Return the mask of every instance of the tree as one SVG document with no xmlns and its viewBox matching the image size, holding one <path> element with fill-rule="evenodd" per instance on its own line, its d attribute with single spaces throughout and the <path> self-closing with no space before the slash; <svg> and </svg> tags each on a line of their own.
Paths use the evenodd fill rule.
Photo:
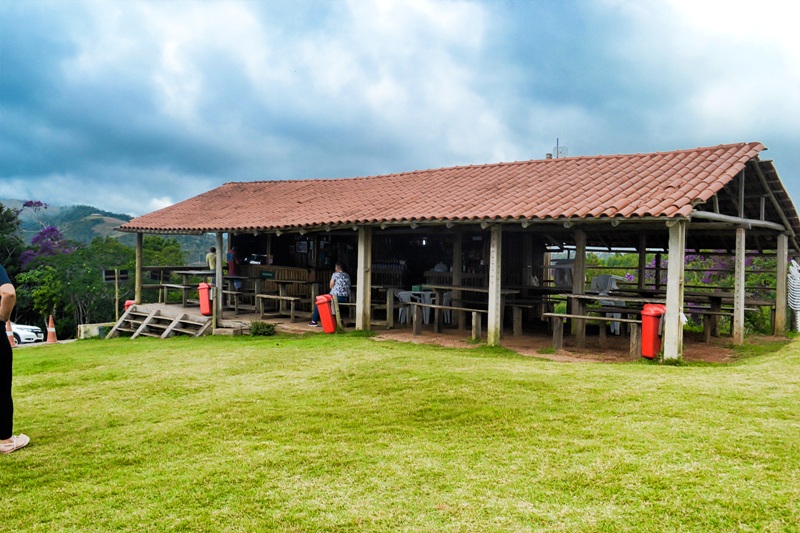
<svg viewBox="0 0 800 533">
<path fill-rule="evenodd" d="M 185 263 L 184 253 L 182 252 L 180 243 L 174 238 L 167 239 L 157 236 L 146 235 L 143 239 L 143 258 L 144 264 L 156 266 L 181 265 Z"/>
<path fill-rule="evenodd" d="M 47 319 L 50 314 L 54 316 L 59 338 L 74 336 L 77 324 L 112 321 L 115 317 L 115 286 L 103 280 L 103 271 L 115 268 L 133 269 L 135 251 L 111 238 L 97 238 L 88 245 L 70 244 L 68 253 L 64 253 L 65 248 L 59 248 L 62 252 L 47 256 L 47 265 L 43 264 L 42 256 L 29 263 L 33 269 L 18 276 L 18 299 L 36 314 L 36 322 Z M 121 285 L 121 299 L 133 293 L 133 280 Z"/>
<path fill-rule="evenodd" d="M 0 260 L 8 273 L 13 277 L 19 270 L 19 257 L 25 247 L 24 242 L 20 235 L 20 229 L 19 210 L 8 208 L 0 203 Z"/>
<path fill-rule="evenodd" d="M 57 255 L 68 254 L 74 250 L 76 246 L 66 240 L 60 230 L 54 226 L 47 226 L 38 232 L 31 242 L 31 248 L 27 250 L 20 255 L 20 261 L 23 268 L 32 262 L 40 262 L 44 258 L 50 258 Z"/>
<path fill-rule="evenodd" d="M 55 314 L 55 310 L 62 301 L 63 288 L 59 274 L 56 268 L 43 265 L 34 270 L 17 274 L 18 313 L 23 313 L 27 309 L 32 308 L 33 312 L 46 323 L 49 314 Z M 26 320 L 27 322 L 42 323 L 38 320 Z"/>
</svg>

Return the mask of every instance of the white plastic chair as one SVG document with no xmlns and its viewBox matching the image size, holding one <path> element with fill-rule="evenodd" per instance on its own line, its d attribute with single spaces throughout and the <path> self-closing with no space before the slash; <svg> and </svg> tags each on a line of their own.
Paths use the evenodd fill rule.
<svg viewBox="0 0 800 533">
<path fill-rule="evenodd" d="M 442 300 L 441 305 L 444 306 L 450 306 L 452 301 L 452 291 L 446 291 L 442 296 Z M 450 324 L 451 322 L 451 310 L 443 310 L 443 318 L 445 323 Z"/>
<path fill-rule="evenodd" d="M 395 293 L 400 303 L 398 307 L 398 323 L 405 324 L 410 322 L 410 306 L 406 304 L 412 301 L 419 301 L 419 298 L 409 291 L 399 291 Z"/>
<path fill-rule="evenodd" d="M 593 277 L 590 283 L 590 292 L 607 293 L 614 290 L 618 290 L 617 280 L 625 279 L 620 277 L 606 274 L 601 274 Z"/>
<path fill-rule="evenodd" d="M 612 301 L 608 300 L 599 300 L 600 305 L 607 307 L 626 307 L 625 302 Z M 615 335 L 620 335 L 621 331 L 621 322 L 610 322 L 609 325 L 610 332 Z M 619 313 L 606 313 L 606 316 L 612 318 L 621 318 L 623 314 Z M 608 296 L 608 292 L 600 292 L 599 294 L 602 296 Z"/>
<path fill-rule="evenodd" d="M 622 277 L 605 274 L 594 276 L 590 283 L 590 291 L 596 291 L 602 296 L 608 296 L 610 292 L 619 288 L 616 284 L 617 280 L 622 280 Z M 599 300 L 600 305 L 608 307 L 626 307 L 626 302 L 606 300 Z M 612 334 L 621 335 L 621 322 L 610 322 L 609 327 Z M 606 313 L 606 316 L 613 318 L 622 318 L 622 313 Z"/>
</svg>

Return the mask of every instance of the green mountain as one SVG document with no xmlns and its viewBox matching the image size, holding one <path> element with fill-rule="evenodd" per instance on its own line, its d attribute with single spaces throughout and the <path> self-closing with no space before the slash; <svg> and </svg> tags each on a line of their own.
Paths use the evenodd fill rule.
<svg viewBox="0 0 800 533">
<path fill-rule="evenodd" d="M 56 226 L 68 240 L 79 242 L 88 243 L 97 237 L 111 237 L 131 247 L 135 246 L 135 234 L 119 232 L 115 229 L 133 218 L 129 215 L 113 213 L 91 206 L 84 205 L 62 206 L 48 205 L 46 209 L 41 209 L 37 211 L 27 208 L 21 211 L 20 218 L 24 241 L 29 242 L 43 227 Z M 214 235 L 191 236 L 175 235 L 168 238 L 175 238 L 180 244 L 188 263 L 202 263 L 209 247 L 214 245 L 215 239 Z M 20 209 L 24 203 L 19 200 L 0 199 L 0 204 L 10 208 Z"/>
<path fill-rule="evenodd" d="M 96 237 L 110 237 L 133 242 L 132 236 L 115 230 L 121 225 L 131 220 L 131 216 L 113 213 L 95 207 L 83 205 L 76 206 L 51 206 L 37 211 L 27 208 L 20 213 L 21 228 L 23 232 L 23 237 L 27 243 L 43 228 L 49 226 L 56 226 L 68 240 L 89 243 Z M 0 200 L 3 205 L 12 208 L 18 208 L 22 207 L 22 202 L 13 200 Z"/>
</svg>

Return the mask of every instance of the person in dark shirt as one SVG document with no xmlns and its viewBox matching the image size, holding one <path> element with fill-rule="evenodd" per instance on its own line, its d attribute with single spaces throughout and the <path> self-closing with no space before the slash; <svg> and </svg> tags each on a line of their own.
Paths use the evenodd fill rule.
<svg viewBox="0 0 800 533">
<path fill-rule="evenodd" d="M 29 437 L 23 434 L 13 436 L 13 416 L 14 412 L 11 392 L 12 386 L 12 349 L 8 335 L 0 335 L 0 453 L 7 454 L 26 446 L 30 441 Z M 4 268 L 0 265 L 0 322 L 5 330 L 16 302 L 16 294 L 15 289 Z"/>
</svg>

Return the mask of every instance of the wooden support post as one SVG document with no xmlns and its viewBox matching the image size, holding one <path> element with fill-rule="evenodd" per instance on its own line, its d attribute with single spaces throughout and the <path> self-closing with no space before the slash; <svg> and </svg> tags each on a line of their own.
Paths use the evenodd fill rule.
<svg viewBox="0 0 800 533">
<path fill-rule="evenodd" d="M 599 343 L 601 348 L 607 348 L 607 323 L 601 320 L 599 326 Z"/>
<path fill-rule="evenodd" d="M 338 300 L 334 297 L 331 301 L 332 310 L 334 314 L 336 323 L 336 331 L 338 332 L 343 331 L 344 328 L 341 317 L 341 308 L 339 307 Z M 294 302 L 291 303 L 294 305 Z"/>
<path fill-rule="evenodd" d="M 502 252 L 502 225 L 496 224 L 491 226 L 490 231 L 491 236 L 490 241 L 490 249 L 488 297 L 487 342 L 488 346 L 499 346 L 500 342 L 502 326 L 502 298 L 501 294 Z"/>
<path fill-rule="evenodd" d="M 710 343 L 711 337 L 713 332 L 713 328 L 718 325 L 717 321 L 713 319 L 711 315 L 703 315 L 703 323 L 704 343 Z M 714 311 L 713 306 L 711 309 L 712 313 Z"/>
<path fill-rule="evenodd" d="M 463 257 L 462 232 L 459 228 L 453 231 L 453 261 L 452 286 L 462 286 Z M 456 322 L 460 331 L 464 331 L 466 327 L 466 314 L 462 311 L 456 311 L 454 320 L 451 313 L 451 321 Z M 461 291 L 454 290 L 452 296 L 452 301 L 460 302 L 461 298 Z"/>
<path fill-rule="evenodd" d="M 512 306 L 513 322 L 513 336 L 522 336 L 522 308 L 518 306 Z"/>
<path fill-rule="evenodd" d="M 710 320 L 710 324 L 708 330 L 710 336 L 716 337 L 720 337 L 719 328 L 719 315 L 716 313 L 720 313 L 722 309 L 722 304 L 721 299 L 717 298 L 711 298 L 709 303 L 711 315 L 706 315 Z"/>
<path fill-rule="evenodd" d="M 630 335 L 629 354 L 634 357 L 639 357 L 641 354 L 641 325 L 637 323 L 631 323 L 630 326 Z"/>
<path fill-rule="evenodd" d="M 225 255 L 225 250 L 222 232 L 217 232 L 216 237 L 215 287 L 217 287 L 216 296 L 217 296 L 212 304 L 215 315 L 214 326 L 218 327 L 223 316 L 223 300 L 222 296 L 223 280 L 223 258 Z"/>
<path fill-rule="evenodd" d="M 136 233 L 135 252 L 135 267 L 136 271 L 135 276 L 135 285 L 134 300 L 137 305 L 142 303 L 143 266 L 143 234 L 141 232 Z M 165 292 L 165 303 L 166 301 L 166 290 Z"/>
<path fill-rule="evenodd" d="M 218 322 L 219 318 L 216 304 L 216 300 L 220 297 L 220 292 L 218 289 L 218 285 L 210 287 L 210 296 L 212 300 L 212 316 L 211 325 L 212 333 L 218 326 Z"/>
<path fill-rule="evenodd" d="M 423 315 L 422 308 L 417 305 L 413 305 L 412 328 L 412 335 L 420 335 L 422 331 Z"/>
<path fill-rule="evenodd" d="M 395 300 L 395 296 L 394 289 L 388 288 L 386 291 L 387 298 L 386 305 L 387 329 L 391 329 L 394 328 L 394 312 L 395 308 L 394 304 Z"/>
<path fill-rule="evenodd" d="M 366 331 L 371 329 L 371 275 L 372 253 L 372 228 L 367 226 L 358 226 L 358 280 L 356 294 L 356 330 L 362 330 Z"/>
<path fill-rule="evenodd" d="M 646 263 L 647 252 L 646 235 L 642 233 L 639 240 L 638 257 L 638 273 L 637 286 L 640 290 L 645 288 L 646 272 Z"/>
<path fill-rule="evenodd" d="M 669 241 L 666 304 L 666 313 L 664 319 L 663 351 L 665 360 L 681 360 L 683 348 L 683 326 L 682 315 L 684 296 L 684 270 L 686 231 L 687 224 L 685 220 L 679 220 L 669 222 Z M 659 255 L 656 260 L 660 260 Z"/>
<path fill-rule="evenodd" d="M 552 318 L 553 340 L 553 346 L 554 350 L 558 351 L 562 349 L 563 345 L 563 339 L 564 323 L 562 318 L 558 317 Z"/>
<path fill-rule="evenodd" d="M 580 295 L 585 294 L 586 237 L 585 231 L 578 229 L 575 232 L 576 254 L 573 266 L 573 294 Z M 579 348 L 584 348 L 586 344 L 586 333 L 585 329 L 586 323 L 586 319 L 573 319 L 573 329 L 576 336 L 576 346 Z M 585 303 L 580 300 L 574 300 L 572 313 L 579 315 L 585 315 Z"/>
<path fill-rule="evenodd" d="M 784 234 L 780 234 L 777 238 L 777 246 L 776 263 L 777 269 L 776 276 L 776 299 L 772 323 L 774 335 L 779 336 L 785 335 L 786 331 L 787 306 L 788 298 L 788 236 Z"/>
<path fill-rule="evenodd" d="M 472 340 L 479 341 L 482 337 L 482 326 L 480 313 L 476 312 L 472 312 L 472 332 L 471 336 Z"/>
<path fill-rule="evenodd" d="M 736 250 L 734 278 L 734 314 L 732 322 L 732 326 L 733 344 L 740 345 L 744 343 L 744 323 L 745 279 L 745 246 L 746 230 L 742 227 L 736 228 Z"/>
</svg>

